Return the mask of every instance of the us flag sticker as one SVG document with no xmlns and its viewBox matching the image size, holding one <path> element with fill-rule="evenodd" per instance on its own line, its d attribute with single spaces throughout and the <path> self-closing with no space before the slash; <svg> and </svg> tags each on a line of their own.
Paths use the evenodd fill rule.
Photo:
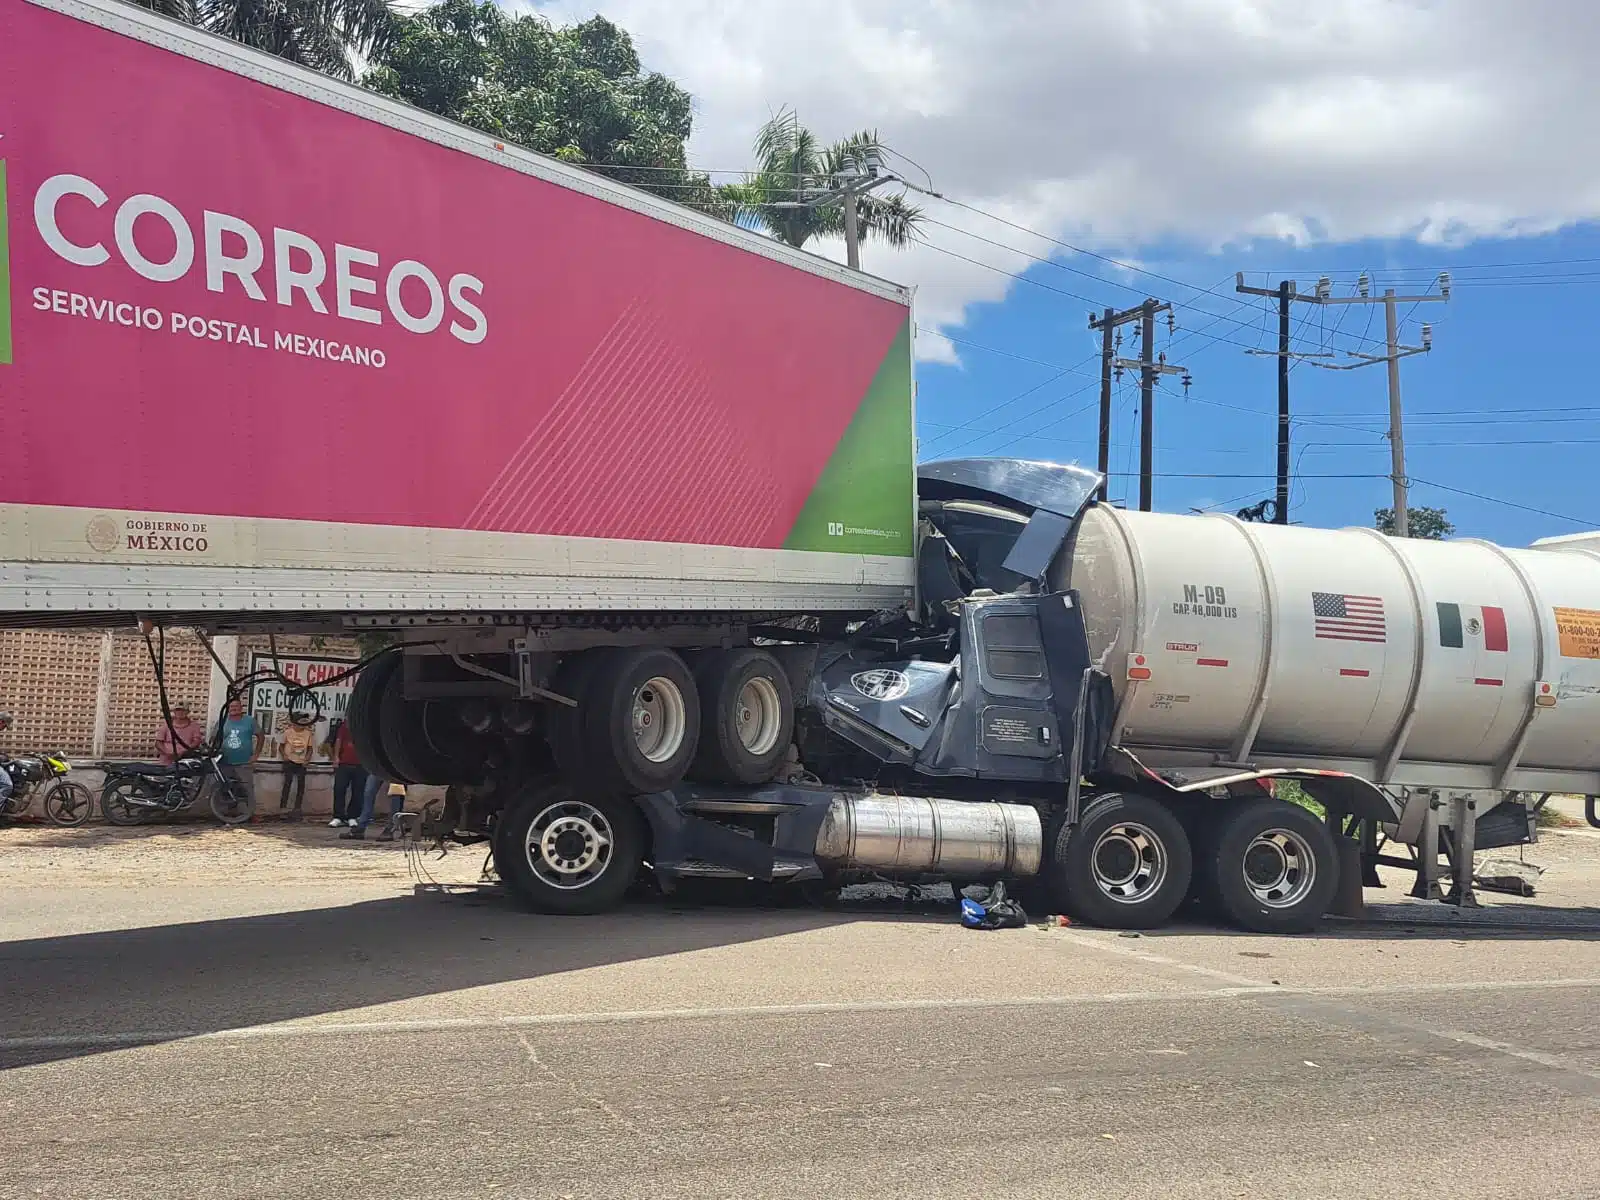
<svg viewBox="0 0 1600 1200">
<path fill-rule="evenodd" d="M 1485 651 L 1507 652 L 1509 648 L 1505 610 L 1499 607 L 1462 605 L 1441 602 L 1437 604 L 1440 646 L 1451 648 L 1479 647 Z"/>
</svg>

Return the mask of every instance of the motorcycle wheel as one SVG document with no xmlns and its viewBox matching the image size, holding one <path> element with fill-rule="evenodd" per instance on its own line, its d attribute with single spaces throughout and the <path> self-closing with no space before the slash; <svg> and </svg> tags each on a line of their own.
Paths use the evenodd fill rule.
<svg viewBox="0 0 1600 1200">
<path fill-rule="evenodd" d="M 125 827 L 143 824 L 155 810 L 134 801 L 145 790 L 142 780 L 130 777 L 111 777 L 106 782 L 100 797 L 102 811 L 105 818 L 111 824 Z"/>
<path fill-rule="evenodd" d="M 255 798 L 251 795 L 247 795 L 242 787 L 236 786 L 230 781 L 213 780 L 208 781 L 209 805 L 213 816 L 224 825 L 238 825 L 248 822 L 255 813 Z"/>
<path fill-rule="evenodd" d="M 43 801 L 43 808 L 48 819 L 58 826 L 79 826 L 89 819 L 94 807 L 93 795 L 88 787 L 75 781 L 62 781 L 55 784 L 46 794 Z"/>
</svg>

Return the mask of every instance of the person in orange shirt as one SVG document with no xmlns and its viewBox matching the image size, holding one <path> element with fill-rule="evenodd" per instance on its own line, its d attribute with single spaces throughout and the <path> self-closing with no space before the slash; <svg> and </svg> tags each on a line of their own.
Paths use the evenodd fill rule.
<svg viewBox="0 0 1600 1200">
<path fill-rule="evenodd" d="M 279 811 L 287 820 L 301 820 L 307 771 L 314 745 L 313 725 L 298 723 L 292 719 L 283 734 L 280 754 L 282 762 L 282 787 L 280 795 Z M 292 787 L 295 791 L 292 810 L 285 814 Z"/>
</svg>

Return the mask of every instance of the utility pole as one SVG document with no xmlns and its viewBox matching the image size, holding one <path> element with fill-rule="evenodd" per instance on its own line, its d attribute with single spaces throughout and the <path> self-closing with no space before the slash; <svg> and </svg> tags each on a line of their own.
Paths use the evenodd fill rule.
<svg viewBox="0 0 1600 1200">
<path fill-rule="evenodd" d="M 1141 414 L 1140 469 L 1140 511 L 1151 511 L 1153 496 L 1153 395 L 1155 376 L 1153 368 L 1154 318 L 1154 301 L 1147 299 L 1141 308 L 1140 406 Z"/>
<path fill-rule="evenodd" d="M 1393 288 L 1386 289 L 1382 297 L 1369 296 L 1369 277 L 1363 273 L 1358 281 L 1358 296 L 1337 298 L 1329 296 L 1326 277 L 1319 281 L 1316 303 L 1327 305 L 1382 303 L 1385 307 L 1386 353 L 1380 356 L 1348 351 L 1349 356 L 1360 361 L 1347 364 L 1313 364 L 1328 369 L 1351 370 L 1381 362 L 1387 364 L 1389 413 L 1389 438 L 1391 445 L 1391 474 L 1395 536 L 1409 537 L 1408 500 L 1409 481 L 1406 475 L 1399 363 L 1402 358 L 1431 351 L 1432 331 L 1428 323 L 1423 323 L 1420 346 L 1404 346 L 1399 343 L 1397 305 L 1448 301 L 1451 293 L 1451 278 L 1448 272 L 1441 272 L 1438 278 L 1439 294 L 1397 296 Z"/>
<path fill-rule="evenodd" d="M 1102 344 L 1097 465 L 1102 478 L 1096 498 L 1103 503 L 1106 499 L 1110 465 L 1110 451 L 1112 408 L 1112 396 L 1115 319 L 1117 315 L 1114 309 L 1106 308 L 1101 317 Z M 1090 329 L 1096 328 L 1096 319 L 1092 313 L 1089 319 Z"/>
<path fill-rule="evenodd" d="M 842 205 L 848 267 L 853 270 L 860 270 L 860 265 L 857 198 L 854 188 L 846 188 L 842 198 Z"/>
<path fill-rule="evenodd" d="M 826 188 L 801 189 L 798 177 L 796 183 L 797 191 L 804 199 L 772 203 L 772 208 L 801 210 L 812 209 L 837 203 L 841 205 L 848 267 L 853 270 L 860 270 L 860 216 L 858 206 L 859 198 L 887 183 L 901 183 L 908 187 L 912 186 L 884 167 L 881 155 L 876 149 L 868 149 L 858 161 L 853 158 L 845 162 L 840 170 L 828 179 Z"/>
<path fill-rule="evenodd" d="M 1098 469 L 1103 478 L 1096 498 L 1102 502 L 1106 501 L 1110 464 L 1113 372 L 1119 377 L 1123 369 L 1139 369 L 1141 384 L 1141 471 L 1140 506 L 1143 511 L 1150 510 L 1153 467 L 1153 389 L 1156 379 L 1163 374 L 1182 375 L 1186 389 L 1192 381 L 1186 368 L 1166 365 L 1164 354 L 1157 360 L 1154 356 L 1154 317 L 1163 312 L 1170 312 L 1172 304 L 1149 298 L 1139 305 L 1122 311 L 1107 308 L 1100 314 L 1089 313 L 1088 328 L 1102 332 L 1102 351 L 1098 454 Z M 1121 325 L 1140 322 L 1142 343 L 1141 356 L 1137 361 L 1116 357 L 1115 332 Z"/>
<path fill-rule="evenodd" d="M 1289 376 L 1292 359 L 1302 357 L 1325 357 L 1325 355 L 1297 355 L 1291 352 L 1290 309 L 1294 300 L 1316 302 L 1317 296 L 1299 296 L 1295 281 L 1283 280 L 1270 289 L 1245 286 L 1243 272 L 1236 274 L 1236 293 L 1276 298 L 1278 303 L 1279 343 L 1276 355 L 1278 362 L 1278 418 L 1276 487 L 1273 523 L 1287 524 L 1289 519 L 1291 424 L 1289 393 Z"/>
</svg>

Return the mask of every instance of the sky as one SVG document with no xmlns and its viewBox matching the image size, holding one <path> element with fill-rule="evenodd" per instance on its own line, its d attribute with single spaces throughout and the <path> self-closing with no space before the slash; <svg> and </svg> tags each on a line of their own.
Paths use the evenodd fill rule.
<svg viewBox="0 0 1600 1200">
<path fill-rule="evenodd" d="M 919 455 L 1003 454 L 1095 464 L 1099 342 L 1087 313 L 1153 298 L 1172 302 L 1175 329 L 1159 328 L 1155 348 L 1192 373 L 1189 390 L 1170 376 L 1155 395 L 1155 508 L 1231 511 L 1272 494 L 1277 420 L 1275 358 L 1275 302 L 1234 293 L 1236 271 L 1258 288 L 1290 277 L 1305 294 L 1325 275 L 1335 296 L 1353 295 L 1364 272 L 1374 293 L 1439 296 L 1438 272 L 1451 272 L 1450 300 L 1402 305 L 1401 343 L 1417 346 L 1430 322 L 1433 348 L 1401 363 L 1410 503 L 1446 508 L 1459 533 L 1512 544 L 1600 527 L 1600 495 L 1590 467 L 1600 449 L 1600 376 L 1587 356 L 1600 296 L 1600 6 L 1576 0 L 993 0 L 540 0 L 537 7 L 559 23 L 601 12 L 633 34 L 646 67 L 670 75 L 696 97 L 690 162 L 723 181 L 748 164 L 755 128 L 785 107 L 827 141 L 870 126 L 894 152 L 891 168 L 941 198 L 912 193 L 925 215 L 921 243 L 904 251 L 868 245 L 864 268 L 916 288 Z M 1372 524 L 1374 508 L 1391 502 L 1385 366 L 1330 370 L 1383 350 L 1383 306 L 1295 304 L 1295 350 L 1293 373 L 1293 521 L 1316 525 Z M 1137 378 L 1129 372 L 1116 388 L 1111 496 L 1137 500 Z"/>
</svg>

